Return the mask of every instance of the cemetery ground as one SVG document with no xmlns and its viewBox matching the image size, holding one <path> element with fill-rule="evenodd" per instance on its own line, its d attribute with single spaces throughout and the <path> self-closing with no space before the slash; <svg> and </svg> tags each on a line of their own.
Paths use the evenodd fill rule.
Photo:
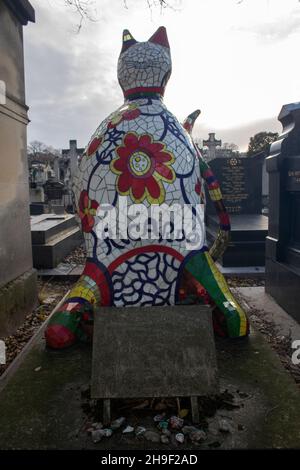
<svg viewBox="0 0 300 470">
<path fill-rule="evenodd" d="M 299 366 L 294 366 L 291 361 L 291 338 L 300 336 L 300 326 L 289 317 L 273 302 L 269 306 L 264 293 L 264 278 L 251 278 L 229 277 L 228 283 L 245 307 L 250 318 L 252 327 L 250 340 L 239 341 L 216 339 L 217 356 L 220 380 L 220 395 L 200 400 L 200 422 L 196 427 L 201 433 L 191 429 L 190 403 L 188 399 L 132 399 L 113 400 L 112 419 L 125 417 L 125 422 L 108 437 L 98 436 L 99 442 L 95 443 L 102 416 L 101 402 L 90 399 L 90 369 L 92 352 L 91 345 L 81 344 L 65 351 L 45 351 L 43 331 L 47 318 L 76 280 L 68 277 L 55 278 L 43 278 L 39 280 L 39 304 L 15 334 L 6 339 L 7 344 L 8 368 L 0 381 L 0 412 L 1 418 L 0 445 L 2 449 L 140 449 L 214 449 L 274 447 L 299 447 L 300 433 L 299 385 L 300 381 Z M 64 259 L 64 263 L 82 264 L 85 254 L 80 246 Z M 167 419 L 178 414 L 185 422 L 171 428 L 171 433 L 162 430 Z M 183 430 L 185 434 L 184 443 L 180 443 L 175 436 Z M 29 347 L 23 349 L 30 340 Z M 161 424 L 156 419 L 159 414 Z"/>
</svg>

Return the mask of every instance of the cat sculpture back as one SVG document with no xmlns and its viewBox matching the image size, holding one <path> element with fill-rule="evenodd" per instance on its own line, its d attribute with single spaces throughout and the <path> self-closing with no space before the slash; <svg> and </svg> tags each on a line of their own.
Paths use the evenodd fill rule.
<svg viewBox="0 0 300 470">
<path fill-rule="evenodd" d="M 126 29 L 123 35 L 123 45 L 118 64 L 118 77 L 126 102 L 101 124 L 92 138 L 80 165 L 77 186 L 78 211 L 83 223 L 89 259 L 98 266 L 108 281 L 105 286 L 106 295 L 101 294 L 101 298 L 108 298 L 111 305 L 151 305 L 174 304 L 178 301 L 180 272 L 191 250 L 184 230 L 176 230 L 174 221 L 170 223 L 170 233 L 167 238 L 163 233 L 167 226 L 159 228 L 155 239 L 153 232 L 148 236 L 149 225 L 157 223 L 154 212 L 177 205 L 177 210 L 184 210 L 184 205 L 199 205 L 200 171 L 196 153 L 190 136 L 163 103 L 163 96 L 166 84 L 171 72 L 171 56 L 165 28 L 161 28 L 146 42 L 136 42 Z M 96 235 L 95 226 L 97 222 L 94 211 L 105 203 L 120 209 L 121 195 L 131 210 L 131 219 L 135 210 L 132 206 L 142 203 L 149 213 L 144 222 L 144 237 L 135 239 L 130 231 L 101 239 Z M 203 215 L 198 215 L 199 229 L 197 249 L 201 249 L 205 243 Z M 88 207 L 92 208 L 87 216 Z"/>
<path fill-rule="evenodd" d="M 165 27 L 160 27 L 147 42 L 137 42 L 128 31 L 124 30 L 122 48 L 118 63 L 118 78 L 125 98 L 124 103 L 101 123 L 94 133 L 79 163 L 78 174 L 74 182 L 74 195 L 85 241 L 87 256 L 83 273 L 69 294 L 63 306 L 51 318 L 45 334 L 48 347 L 63 348 L 89 336 L 95 307 L 110 306 L 117 307 L 171 305 L 182 303 L 201 302 L 215 304 L 214 318 L 215 331 L 222 336 L 244 336 L 248 334 L 248 323 L 244 312 L 231 293 L 222 275 L 218 270 L 208 249 L 205 238 L 203 182 L 207 183 L 209 193 L 215 204 L 220 223 L 220 232 L 212 250 L 212 255 L 222 251 L 228 239 L 230 225 L 218 183 L 190 136 L 198 111 L 190 114 L 182 126 L 164 104 L 163 99 L 166 85 L 171 73 L 171 55 Z"/>
</svg>

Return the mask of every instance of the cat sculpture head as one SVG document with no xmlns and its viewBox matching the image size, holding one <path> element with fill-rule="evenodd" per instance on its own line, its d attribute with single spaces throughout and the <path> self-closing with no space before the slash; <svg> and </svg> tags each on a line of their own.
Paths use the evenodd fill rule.
<svg viewBox="0 0 300 470">
<path fill-rule="evenodd" d="M 170 76 L 172 67 L 170 49 L 165 27 L 159 27 L 147 42 L 137 42 L 128 30 L 124 30 L 122 48 L 118 62 L 118 79 L 126 100 L 148 97 L 163 97 L 166 84 Z"/>
</svg>

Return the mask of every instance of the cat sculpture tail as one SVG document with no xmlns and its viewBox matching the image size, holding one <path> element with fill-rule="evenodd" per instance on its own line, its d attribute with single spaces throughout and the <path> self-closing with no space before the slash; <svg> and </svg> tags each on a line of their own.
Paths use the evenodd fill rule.
<svg viewBox="0 0 300 470">
<path fill-rule="evenodd" d="M 224 337 L 246 337 L 249 333 L 249 322 L 244 311 L 232 294 L 223 275 L 219 270 L 215 263 L 218 258 L 222 256 L 228 245 L 230 237 L 230 220 L 223 201 L 220 186 L 210 167 L 203 158 L 199 149 L 192 139 L 192 132 L 195 121 L 200 114 L 200 110 L 196 110 L 187 117 L 183 123 L 183 127 L 189 133 L 198 157 L 201 175 L 202 179 L 207 186 L 209 195 L 214 204 L 219 220 L 219 229 L 217 237 L 209 251 L 203 251 L 194 256 L 185 266 L 185 271 L 184 276 L 186 285 L 191 286 L 197 285 L 197 290 L 205 300 L 213 306 L 213 321 L 215 333 Z M 205 194 L 200 181 L 198 191 L 200 198 L 200 202 L 205 203 Z"/>
</svg>

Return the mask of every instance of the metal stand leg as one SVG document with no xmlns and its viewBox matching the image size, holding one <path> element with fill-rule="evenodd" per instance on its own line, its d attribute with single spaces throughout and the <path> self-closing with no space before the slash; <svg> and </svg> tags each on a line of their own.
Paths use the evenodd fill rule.
<svg viewBox="0 0 300 470">
<path fill-rule="evenodd" d="M 111 421 L 111 406 L 110 399 L 104 399 L 103 402 L 103 423 L 105 426 L 109 424 Z"/>
<path fill-rule="evenodd" d="M 177 408 L 177 412 L 178 416 L 179 416 L 181 409 L 180 398 L 177 397 L 176 400 Z"/>
<path fill-rule="evenodd" d="M 200 420 L 199 417 L 199 416 L 198 397 L 192 396 L 194 397 L 190 397 L 191 405 L 191 409 L 192 419 L 193 423 L 198 424 Z"/>
</svg>

